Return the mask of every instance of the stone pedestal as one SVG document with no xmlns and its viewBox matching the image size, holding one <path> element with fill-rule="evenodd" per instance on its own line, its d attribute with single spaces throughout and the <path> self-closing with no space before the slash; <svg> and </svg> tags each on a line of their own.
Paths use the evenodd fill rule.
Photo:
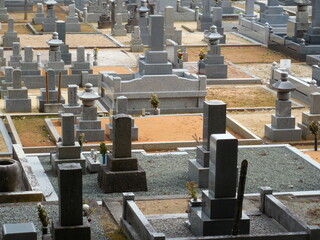
<svg viewBox="0 0 320 240">
<path fill-rule="evenodd" d="M 28 46 L 27 45 L 24 49 L 25 57 L 24 56 L 24 61 L 20 61 L 21 68 L 22 72 L 22 75 L 40 75 L 40 72 L 39 67 L 37 61 L 34 61 L 33 58 L 33 48 Z"/>
<path fill-rule="evenodd" d="M 20 43 L 18 42 L 13 42 L 13 46 L 12 44 L 13 50 L 11 57 L 10 55 L 10 60 L 8 62 L 8 66 L 12 66 L 15 70 L 15 68 L 20 68 L 21 65 L 20 62 L 22 59 L 22 57 L 20 51 L 21 51 L 20 47 Z"/>
<path fill-rule="evenodd" d="M 73 61 L 70 69 L 72 74 L 79 74 L 79 75 L 83 72 L 81 71 L 86 71 L 90 74 L 92 74 L 93 71 L 90 66 L 90 62 L 89 61 L 85 61 L 85 48 L 83 47 L 77 47 L 77 61 Z"/>
<path fill-rule="evenodd" d="M 104 29 L 111 28 L 111 20 L 110 16 L 105 15 L 101 15 L 99 18 L 98 25 L 98 29 Z"/>
</svg>

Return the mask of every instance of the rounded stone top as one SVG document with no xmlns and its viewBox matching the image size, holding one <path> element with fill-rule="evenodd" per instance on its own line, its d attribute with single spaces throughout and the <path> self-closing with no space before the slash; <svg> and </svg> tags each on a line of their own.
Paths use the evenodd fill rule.
<svg viewBox="0 0 320 240">
<path fill-rule="evenodd" d="M 139 13 L 145 13 L 149 12 L 149 10 L 146 5 L 147 1 L 145 0 L 141 0 L 141 5 L 139 9 L 138 8 Z"/>
<path fill-rule="evenodd" d="M 54 0 L 48 0 L 44 3 L 47 5 L 55 5 L 58 3 Z"/>
<path fill-rule="evenodd" d="M 281 75 L 281 79 L 282 80 L 278 81 L 272 85 L 279 93 L 288 93 L 295 90 L 296 89 L 294 85 L 290 82 L 288 80 L 288 73 L 286 72 L 282 72 Z"/>
<path fill-rule="evenodd" d="M 56 47 L 60 46 L 64 44 L 65 43 L 58 38 L 58 34 L 57 32 L 53 32 L 53 34 L 52 39 L 46 41 L 49 46 Z"/>
<path fill-rule="evenodd" d="M 218 33 L 217 28 L 215 25 L 213 25 L 211 26 L 209 31 L 205 31 L 205 38 L 211 43 L 213 43 L 219 40 L 224 37 L 222 35 Z"/>
<path fill-rule="evenodd" d="M 100 98 L 99 94 L 98 94 L 93 90 L 92 85 L 91 83 L 87 83 L 83 92 L 77 94 L 80 100 L 82 100 L 84 106 L 92 106 L 94 105 L 94 101 Z"/>
</svg>

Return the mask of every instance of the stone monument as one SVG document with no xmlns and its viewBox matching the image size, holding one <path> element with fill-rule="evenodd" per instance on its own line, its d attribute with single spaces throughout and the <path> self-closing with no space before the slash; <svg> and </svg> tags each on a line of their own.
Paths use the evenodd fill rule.
<svg viewBox="0 0 320 240">
<path fill-rule="evenodd" d="M 112 29 L 112 35 L 117 36 L 126 36 L 127 32 L 127 30 L 126 30 L 124 25 L 122 23 L 122 17 L 121 13 L 117 13 L 115 19 L 115 23 Z"/>
<path fill-rule="evenodd" d="M 9 66 L 4 68 L 5 78 L 4 80 L 1 80 L 1 97 L 3 100 L 6 95 L 7 97 L 7 91 L 8 87 L 12 87 L 13 83 L 13 67 Z"/>
<path fill-rule="evenodd" d="M 116 14 L 120 13 L 123 21 L 128 21 L 128 16 L 129 18 L 128 12 L 126 8 L 126 5 L 125 0 L 117 0 L 116 3 L 115 10 L 115 14 Z"/>
<path fill-rule="evenodd" d="M 66 31 L 69 32 L 81 32 L 81 25 L 79 21 L 79 19 L 75 11 L 75 4 L 73 3 L 68 6 L 69 10 L 69 14 L 66 18 Z"/>
<path fill-rule="evenodd" d="M 197 21 L 197 30 L 202 32 L 206 30 L 209 30 L 212 25 L 213 25 L 213 21 L 211 15 L 211 7 L 210 0 L 203 0 L 202 2 L 202 6 L 203 10 L 202 15 Z"/>
<path fill-rule="evenodd" d="M 55 32 L 56 30 L 56 25 L 55 23 L 57 19 L 55 13 L 55 5 L 58 3 L 54 0 L 48 0 L 44 3 L 47 5 L 47 15 L 46 17 L 42 23 L 42 30 L 45 32 Z"/>
<path fill-rule="evenodd" d="M 80 115 L 81 113 L 82 108 L 80 104 L 78 102 L 78 98 L 77 94 L 79 86 L 74 84 L 70 84 L 69 86 L 68 84 L 68 104 L 63 104 L 63 108 L 65 113 L 72 113 L 75 115 Z"/>
<path fill-rule="evenodd" d="M 272 85 L 277 92 L 276 109 L 276 113 L 272 115 L 272 119 L 271 124 L 265 124 L 265 134 L 266 138 L 272 141 L 294 141 L 301 140 L 302 131 L 299 127 L 295 126 L 295 117 L 291 115 L 291 107 L 290 92 L 295 90 L 294 85 L 288 81 L 288 73 L 282 71 L 281 76 L 281 81 L 278 81 Z"/>
<path fill-rule="evenodd" d="M 144 48 L 144 46 L 143 46 L 140 34 L 140 30 L 139 26 L 134 26 L 134 29 L 132 33 L 131 34 L 130 48 L 131 52 L 142 52 Z"/>
<path fill-rule="evenodd" d="M 98 175 L 98 181 L 99 185 L 105 193 L 120 192 L 124 192 L 147 191 L 146 174 L 144 170 L 139 166 L 137 158 L 132 156 L 131 147 L 131 135 L 132 119 L 130 116 L 123 114 L 119 114 L 114 116 L 112 122 L 113 126 L 113 130 L 112 153 L 107 155 L 107 166 L 101 165 Z"/>
<path fill-rule="evenodd" d="M 28 96 L 28 90 L 26 87 L 22 87 L 22 72 L 20 69 L 17 69 L 13 70 L 13 83 L 12 87 L 7 87 L 8 95 L 4 97 L 5 99 L 5 109 L 7 113 L 18 112 L 31 112 L 31 100 Z"/>
<path fill-rule="evenodd" d="M 268 23 L 270 26 L 275 27 L 286 26 L 289 18 L 289 16 L 285 11 L 284 13 L 283 7 L 279 7 L 279 1 L 277 0 L 268 0 L 266 5 L 260 5 L 260 17 L 259 22 L 263 24 Z"/>
<path fill-rule="evenodd" d="M 61 54 L 61 58 L 64 62 L 66 64 L 71 64 L 71 54 L 69 51 L 69 45 L 67 45 L 66 40 L 66 23 L 63 21 L 60 20 L 56 21 L 56 28 L 59 38 L 64 44 L 60 46 Z"/>
<path fill-rule="evenodd" d="M 3 36 L 2 37 L 2 43 L 3 47 L 11 47 L 13 46 L 13 42 L 20 42 L 20 40 L 16 31 L 14 31 L 14 19 L 10 19 L 12 18 L 8 19 L 8 27 L 7 31 L 5 31 Z"/>
<path fill-rule="evenodd" d="M 91 232 L 90 227 L 86 219 L 83 218 L 83 210 L 82 187 L 82 171 L 81 167 L 79 163 L 64 163 L 58 165 L 58 177 L 59 199 L 59 220 L 53 221 L 52 226 L 52 240 L 63 240 L 72 239 L 91 240 Z"/>
<path fill-rule="evenodd" d="M 61 135 L 62 142 L 56 142 L 56 153 L 51 155 L 51 161 L 52 169 L 56 172 L 58 169 L 58 164 L 65 163 L 79 163 L 82 169 L 82 173 L 85 174 L 86 168 L 85 158 L 81 155 L 81 147 L 77 140 L 75 142 L 75 129 L 74 125 L 75 119 L 74 115 L 71 113 L 61 113 L 61 126 L 62 137 Z"/>
<path fill-rule="evenodd" d="M 104 141 L 104 130 L 101 126 L 101 121 L 97 119 L 97 107 L 93 104 L 96 102 L 94 101 L 99 99 L 100 97 L 93 89 L 91 83 L 87 83 L 85 86 L 85 90 L 83 92 L 79 93 L 78 94 L 79 99 L 82 100 L 83 106 L 82 113 L 82 117 L 78 119 L 79 123 L 76 127 L 76 132 L 77 138 L 80 134 L 84 133 L 85 135 L 85 139 L 90 142 L 91 141 Z"/>
<path fill-rule="evenodd" d="M 210 137 L 210 153 L 209 176 L 208 190 L 202 190 L 202 206 L 198 207 L 191 207 L 189 214 L 190 229 L 193 234 L 197 236 L 231 235 L 234 222 L 235 210 L 237 198 L 236 199 L 237 176 L 237 166 L 238 144 L 238 140 L 228 132 L 224 134 L 212 134 Z M 246 214 L 242 211 L 242 216 L 240 220 L 239 231 L 240 234 L 249 234 L 250 228 L 250 220 Z"/>
<path fill-rule="evenodd" d="M 0 22 L 7 22 L 9 17 L 8 13 L 7 12 L 7 8 L 5 6 L 5 0 L 0 0 Z"/>
<path fill-rule="evenodd" d="M 19 42 L 13 42 L 12 51 L 12 55 L 10 57 L 10 61 L 8 61 L 8 65 L 13 67 L 14 68 L 19 68 L 21 65 L 20 61 L 22 60 L 20 44 Z"/>
<path fill-rule="evenodd" d="M 6 58 L 4 56 L 4 51 L 3 47 L 0 47 L 0 63 L 1 67 L 7 66 L 6 65 Z"/>
<path fill-rule="evenodd" d="M 305 42 L 311 45 L 319 45 L 320 43 L 320 0 L 313 0 L 312 3 L 312 20 L 311 24 L 308 28 L 308 31 L 305 33 L 303 38 L 307 41 Z"/>
<path fill-rule="evenodd" d="M 130 7 L 130 12 L 128 20 L 128 22 L 125 26 L 125 27 L 127 31 L 127 33 L 131 33 L 134 29 L 134 27 L 139 25 L 137 14 L 137 4 L 135 3 L 133 3 L 129 5 Z"/>
<path fill-rule="evenodd" d="M 138 24 L 140 28 L 140 34 L 142 41 L 143 44 L 145 45 L 149 45 L 149 30 L 148 26 L 149 22 L 148 14 L 149 10 L 146 5 L 146 0 L 141 0 L 141 5 L 139 9 L 138 8 L 139 16 Z"/>
<path fill-rule="evenodd" d="M 28 46 L 27 46 L 25 47 L 24 48 L 24 61 L 21 60 L 20 62 L 22 73 L 22 75 L 40 75 L 40 72 L 37 61 L 35 61 L 33 60 L 34 52 L 32 47 Z"/>
<path fill-rule="evenodd" d="M 104 12 L 102 14 L 99 18 L 98 25 L 98 29 L 105 29 L 110 28 L 112 24 L 111 21 L 110 13 L 109 9 L 109 5 L 106 3 L 102 3 L 106 6 L 102 9 L 104 9 Z"/>
<path fill-rule="evenodd" d="M 165 40 L 170 39 L 174 41 L 179 45 L 181 45 L 182 41 L 182 30 L 176 30 L 174 26 L 174 14 L 175 10 L 173 7 L 169 6 L 167 6 L 166 8 L 165 6 L 165 11 L 164 15 L 165 19 L 165 31 L 164 36 L 165 34 Z"/>
<path fill-rule="evenodd" d="M 227 70 L 228 66 L 224 62 L 224 57 L 221 53 L 221 47 L 219 44 L 219 39 L 223 38 L 224 37 L 217 32 L 217 27 L 213 25 L 212 27 L 211 25 L 210 31 L 205 31 L 204 35 L 208 42 L 208 50 L 209 50 L 206 56 L 203 60 L 200 59 L 198 63 L 199 70 L 199 74 L 202 74 L 207 76 L 207 78 L 227 78 Z"/>
<path fill-rule="evenodd" d="M 42 24 L 45 19 L 45 15 L 43 9 L 43 3 L 37 3 L 37 10 L 33 19 L 32 20 L 33 23 L 37 25 L 40 24 Z"/>
<path fill-rule="evenodd" d="M 92 74 L 93 71 L 90 66 L 90 62 L 85 60 L 85 47 L 81 46 L 77 47 L 77 61 L 73 61 L 70 70 L 71 70 L 71 74 L 81 74 L 82 71 L 86 71 L 91 74 Z"/>
<path fill-rule="evenodd" d="M 208 188 L 209 167 L 210 155 L 210 136 L 213 134 L 221 134 L 226 133 L 226 104 L 219 100 L 204 101 L 203 116 L 203 137 L 202 135 L 203 142 L 201 146 L 197 146 L 196 153 L 196 159 L 189 159 L 189 169 L 188 174 L 191 181 L 195 181 L 200 188 Z"/>
</svg>

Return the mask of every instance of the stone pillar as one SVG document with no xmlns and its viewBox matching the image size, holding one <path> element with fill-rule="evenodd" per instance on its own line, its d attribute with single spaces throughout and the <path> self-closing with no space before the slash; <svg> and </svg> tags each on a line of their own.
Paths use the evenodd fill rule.
<svg viewBox="0 0 320 240">
<path fill-rule="evenodd" d="M 128 114 L 128 98 L 124 96 L 120 96 L 118 97 L 117 98 L 117 102 L 116 100 L 117 108 L 117 114 Z"/>
<path fill-rule="evenodd" d="M 22 85 L 21 70 L 17 70 L 19 69 L 13 71 L 13 89 L 21 89 Z"/>
<path fill-rule="evenodd" d="M 72 85 L 68 85 L 68 104 L 71 106 L 75 106 L 79 105 L 78 102 L 78 98 L 77 96 L 78 86 L 73 84 Z"/>
<path fill-rule="evenodd" d="M 75 142 L 74 129 L 74 115 L 69 113 L 65 113 L 61 115 L 62 129 L 62 145 L 65 146 L 73 146 Z"/>
</svg>

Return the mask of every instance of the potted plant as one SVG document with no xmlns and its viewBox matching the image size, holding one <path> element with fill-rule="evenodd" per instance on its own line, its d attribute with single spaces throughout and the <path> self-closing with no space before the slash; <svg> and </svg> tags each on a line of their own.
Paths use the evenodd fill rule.
<svg viewBox="0 0 320 240">
<path fill-rule="evenodd" d="M 160 102 L 156 94 L 152 94 L 150 100 L 150 102 L 152 106 L 154 109 L 154 115 L 159 115 L 160 113 L 160 109 L 158 108 L 160 103 Z"/>
<path fill-rule="evenodd" d="M 183 68 L 183 56 L 184 56 L 180 48 L 179 50 L 178 48 L 177 53 L 177 59 L 178 57 L 177 61 L 178 59 L 179 68 Z"/>
<path fill-rule="evenodd" d="M 83 144 L 85 141 L 85 134 L 84 133 L 80 133 L 78 137 L 78 142 L 80 146 L 80 150 L 82 153 L 82 148 Z"/>
<path fill-rule="evenodd" d="M 107 147 L 105 143 L 103 141 L 101 144 L 100 142 L 100 145 L 99 149 L 100 153 L 102 156 L 102 164 L 106 165 L 104 164 L 106 164 L 106 159 Z"/>
<path fill-rule="evenodd" d="M 93 62 L 93 66 L 97 66 L 98 64 L 98 54 L 99 48 L 95 47 L 93 50 L 93 57 L 94 61 Z"/>
<path fill-rule="evenodd" d="M 203 51 L 205 50 L 200 50 L 199 54 L 198 57 L 199 55 L 198 68 L 198 73 L 201 74 L 202 74 L 202 71 L 204 68 L 205 67 L 204 60 L 206 56 L 205 52 Z"/>
<path fill-rule="evenodd" d="M 45 208 L 44 207 L 41 203 L 39 203 L 37 204 L 38 216 L 42 224 L 42 233 L 44 234 L 48 234 L 48 226 L 50 222 L 50 221 Z"/>
<path fill-rule="evenodd" d="M 317 151 L 318 141 L 319 124 L 319 122 L 313 121 L 312 122 L 308 124 L 308 128 L 312 135 L 314 135 L 314 151 Z"/>
<path fill-rule="evenodd" d="M 198 200 L 196 188 L 198 187 L 195 181 L 190 181 L 186 183 L 186 186 L 188 190 L 188 193 L 191 198 L 188 203 L 188 214 L 192 213 L 191 212 L 191 208 L 194 207 L 200 207 L 202 203 L 200 200 L 199 198 Z"/>
</svg>

